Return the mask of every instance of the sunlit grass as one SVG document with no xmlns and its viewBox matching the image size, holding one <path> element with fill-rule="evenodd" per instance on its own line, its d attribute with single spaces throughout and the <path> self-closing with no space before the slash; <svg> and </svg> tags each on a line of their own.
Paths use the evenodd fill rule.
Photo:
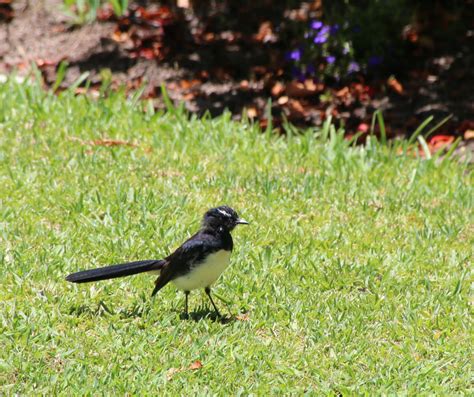
<svg viewBox="0 0 474 397">
<path fill-rule="evenodd" d="M 97 101 L 65 92 L 57 98 L 29 85 L 0 84 L 0 187 L 0 385 L 2 394 L 127 394 L 131 395 L 252 394 L 410 394 L 472 394 L 472 366 L 470 292 L 473 238 L 472 173 L 456 160 L 399 155 L 406 149 L 406 141 L 385 146 L 372 139 L 365 146 L 353 147 L 328 123 L 322 131 L 280 137 L 261 133 L 249 123 L 234 123 L 228 114 L 216 119 L 189 119 L 179 108 L 157 114 L 133 98 L 126 102 L 120 94 Z M 145 275 L 87 285 L 70 285 L 63 280 L 69 272 L 123 261 L 163 257 L 195 231 L 205 210 L 220 203 L 234 206 L 252 225 L 235 231 L 232 264 L 216 285 L 217 303 L 229 320 L 223 324 L 210 319 L 206 297 L 200 291 L 191 294 L 190 307 L 196 321 L 180 320 L 184 298 L 169 285 L 152 300 L 153 278 Z M 107 147 L 91 143 L 106 137 L 135 144 Z M 199 359 L 203 368 L 188 368 Z"/>
</svg>

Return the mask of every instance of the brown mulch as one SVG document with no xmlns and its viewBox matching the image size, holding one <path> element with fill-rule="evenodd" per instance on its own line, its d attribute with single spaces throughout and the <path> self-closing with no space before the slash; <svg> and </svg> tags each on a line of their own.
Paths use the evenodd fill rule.
<svg viewBox="0 0 474 397">
<path fill-rule="evenodd" d="M 286 119 L 299 126 L 320 126 L 328 116 L 343 123 L 350 134 L 366 130 L 375 109 L 382 109 L 390 136 L 406 136 L 431 114 L 436 118 L 433 124 L 449 115 L 453 117 L 436 133 L 465 138 L 464 146 L 473 146 L 474 115 L 474 68 L 472 64 L 472 32 L 454 45 L 426 50 L 416 66 L 399 76 L 367 82 L 355 81 L 343 87 L 323 87 L 311 82 L 287 82 L 279 73 L 264 67 L 269 57 L 276 57 L 273 46 L 262 42 L 273 33 L 268 26 L 262 26 L 252 37 L 241 37 L 228 32 L 219 36 L 209 34 L 202 36 L 199 43 L 179 39 L 174 50 L 173 45 L 135 48 L 133 42 L 146 43 L 150 31 L 156 36 L 158 30 L 134 30 L 130 26 L 120 27 L 115 20 L 97 22 L 79 27 L 72 27 L 68 19 L 61 10 L 62 2 L 58 0 L 28 1 L 11 1 L 11 10 L 3 20 L 0 12 L 0 75 L 16 70 L 21 74 L 26 74 L 33 62 L 39 67 L 47 84 L 55 83 L 57 67 L 61 61 L 67 61 L 69 65 L 62 87 L 68 86 L 85 71 L 89 71 L 93 88 L 100 85 L 104 69 L 110 70 L 114 87 L 124 83 L 131 90 L 146 82 L 145 97 L 154 98 L 157 107 L 163 107 L 160 88 L 163 83 L 173 101 L 183 101 L 190 112 L 218 115 L 228 108 L 237 120 L 245 113 L 249 117 L 257 119 L 264 128 L 267 123 L 268 99 L 272 99 L 272 118 L 276 127 Z M 321 94 L 330 92 L 330 101 L 320 101 Z M 179 29 L 173 33 L 176 39 L 180 33 Z"/>
</svg>

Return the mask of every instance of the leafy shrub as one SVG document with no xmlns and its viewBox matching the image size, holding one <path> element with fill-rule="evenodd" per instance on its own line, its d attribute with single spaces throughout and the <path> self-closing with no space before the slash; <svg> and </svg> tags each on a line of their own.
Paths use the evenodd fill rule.
<svg viewBox="0 0 474 397">
<path fill-rule="evenodd" d="M 287 59 L 290 63 L 292 74 L 297 78 L 311 77 L 338 80 L 354 73 L 361 71 L 366 72 L 387 64 L 401 56 L 401 35 L 403 28 L 409 21 L 415 8 L 406 0 L 367 0 L 361 1 L 345 0 L 323 2 L 323 20 L 314 20 L 307 22 L 301 30 L 302 34 L 295 36 L 293 48 L 287 53 Z"/>
</svg>

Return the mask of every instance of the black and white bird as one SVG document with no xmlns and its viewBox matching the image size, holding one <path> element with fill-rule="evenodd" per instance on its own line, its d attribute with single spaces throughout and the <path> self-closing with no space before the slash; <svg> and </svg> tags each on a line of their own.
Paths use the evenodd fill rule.
<svg viewBox="0 0 474 397">
<path fill-rule="evenodd" d="M 186 241 L 170 255 L 163 259 L 157 260 L 145 260 L 114 265 L 95 269 L 80 271 L 67 276 L 65 280 L 76 283 L 82 283 L 127 276 L 144 272 L 159 273 L 152 295 L 153 296 L 167 284 L 171 282 L 179 289 L 185 292 L 185 316 L 188 317 L 188 296 L 191 290 L 203 288 L 210 300 L 217 315 L 221 316 L 211 296 L 211 286 L 228 266 L 230 261 L 230 255 L 233 248 L 233 240 L 230 232 L 239 224 L 249 224 L 243 219 L 238 217 L 236 211 L 227 206 L 221 206 L 209 210 L 205 213 L 200 230 Z"/>
</svg>

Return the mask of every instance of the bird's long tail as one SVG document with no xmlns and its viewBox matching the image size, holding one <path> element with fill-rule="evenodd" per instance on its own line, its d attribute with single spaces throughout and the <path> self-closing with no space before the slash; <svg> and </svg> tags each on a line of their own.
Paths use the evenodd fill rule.
<svg viewBox="0 0 474 397">
<path fill-rule="evenodd" d="M 68 275 L 65 280 L 76 283 L 82 283 L 110 279 L 132 275 L 145 272 L 159 270 L 164 266 L 165 262 L 164 260 L 146 260 L 142 261 L 138 261 L 120 264 L 94 269 L 81 271 Z"/>
</svg>

